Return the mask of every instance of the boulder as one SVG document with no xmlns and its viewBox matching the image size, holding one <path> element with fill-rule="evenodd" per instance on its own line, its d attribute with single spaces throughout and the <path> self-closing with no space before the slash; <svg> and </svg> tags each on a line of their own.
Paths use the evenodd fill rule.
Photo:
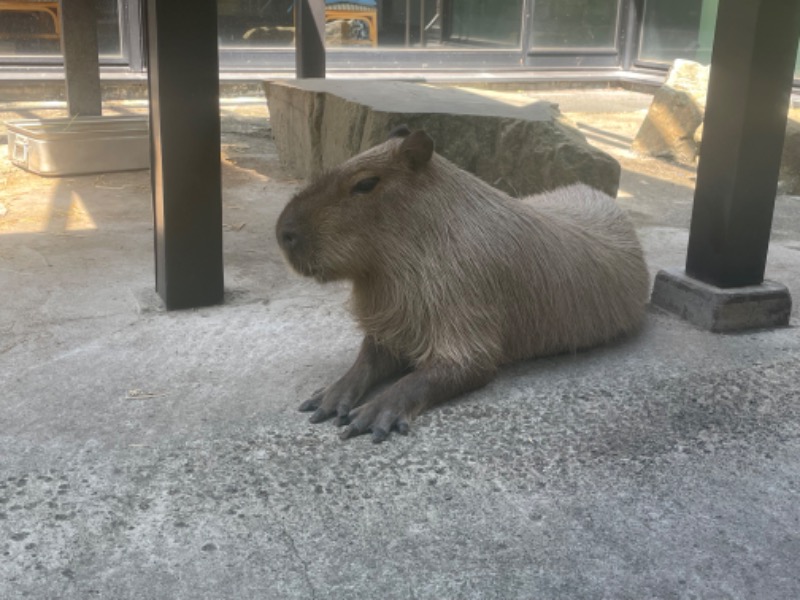
<svg viewBox="0 0 800 600">
<path fill-rule="evenodd" d="M 633 142 L 633 150 L 639 153 L 650 156 L 669 158 L 682 163 L 693 164 L 698 156 L 700 139 L 698 133 L 703 121 L 708 83 L 709 67 L 685 60 L 676 60 L 671 67 L 666 81 L 655 94 L 646 116 Z"/>
<path fill-rule="evenodd" d="M 710 68 L 691 61 L 676 60 L 671 67 L 667 80 L 655 94 L 646 116 L 634 140 L 632 147 L 639 154 L 670 159 L 683 164 L 694 165 L 699 156 L 703 133 L 703 125 Z M 789 114 L 779 177 L 779 192 L 787 194 L 800 195 L 800 110 L 791 110 Z"/>
<path fill-rule="evenodd" d="M 459 166 L 512 195 L 522 196 L 582 181 L 615 197 L 619 185 L 620 167 L 615 159 L 590 145 L 576 127 L 563 117 L 555 104 L 536 100 L 523 106 L 516 106 L 484 92 L 406 82 L 309 79 L 296 81 L 265 82 L 265 87 L 274 138 L 282 164 L 296 177 L 309 178 L 385 140 L 388 132 L 399 124 L 427 130 L 436 142 L 438 152 Z"/>
</svg>

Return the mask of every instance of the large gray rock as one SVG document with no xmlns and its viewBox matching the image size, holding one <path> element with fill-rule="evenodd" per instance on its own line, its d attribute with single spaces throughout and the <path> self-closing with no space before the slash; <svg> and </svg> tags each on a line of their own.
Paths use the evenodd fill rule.
<svg viewBox="0 0 800 600">
<path fill-rule="evenodd" d="M 633 149 L 638 153 L 651 156 L 669 158 L 685 164 L 695 163 L 699 152 L 700 132 L 704 116 L 709 74 L 709 67 L 691 61 L 677 60 L 672 65 L 666 81 L 656 93 L 646 116 L 633 142 Z"/>
<path fill-rule="evenodd" d="M 691 61 L 676 60 L 671 67 L 667 80 L 655 94 L 646 116 L 633 142 L 633 149 L 639 154 L 670 159 L 683 164 L 694 165 L 699 157 L 703 133 L 703 125 L 710 68 Z M 789 194 L 800 194 L 800 111 L 794 110 L 789 113 L 779 178 L 779 192 Z"/>
<path fill-rule="evenodd" d="M 281 161 L 294 176 L 307 178 L 383 141 L 394 126 L 405 124 L 412 128 L 424 128 L 435 140 L 440 154 L 489 183 L 513 195 L 522 196 L 582 181 L 615 197 L 619 184 L 620 166 L 612 157 L 588 144 L 582 134 L 562 116 L 556 105 L 540 100 L 518 107 L 476 91 L 403 82 L 326 80 L 303 80 L 287 82 L 266 82 L 265 87 L 274 137 Z"/>
</svg>

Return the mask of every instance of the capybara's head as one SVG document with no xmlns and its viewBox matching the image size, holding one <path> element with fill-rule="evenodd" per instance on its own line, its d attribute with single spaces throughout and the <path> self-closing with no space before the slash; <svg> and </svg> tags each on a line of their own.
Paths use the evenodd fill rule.
<svg viewBox="0 0 800 600">
<path fill-rule="evenodd" d="M 411 132 L 404 126 L 393 131 L 387 141 L 350 159 L 322 175 L 294 196 L 284 209 L 277 222 L 276 233 L 278 242 L 290 265 L 302 275 L 313 277 L 321 282 L 343 279 L 355 279 L 368 276 L 384 231 L 397 222 L 397 212 L 407 210 L 408 205 L 424 187 L 434 150 L 433 140 L 422 130 Z"/>
</svg>

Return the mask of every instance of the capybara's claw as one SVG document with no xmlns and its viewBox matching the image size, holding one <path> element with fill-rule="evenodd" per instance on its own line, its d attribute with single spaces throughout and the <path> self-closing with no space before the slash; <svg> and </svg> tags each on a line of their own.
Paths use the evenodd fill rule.
<svg viewBox="0 0 800 600">
<path fill-rule="evenodd" d="M 343 429 L 340 434 L 340 439 L 346 440 L 352 437 L 355 437 L 363 433 L 356 425 L 350 424 Z"/>
<path fill-rule="evenodd" d="M 387 439 L 389 435 L 389 432 L 379 427 L 375 427 L 372 431 L 372 439 L 373 443 L 381 443 Z"/>
<path fill-rule="evenodd" d="M 303 412 L 308 412 L 315 411 L 319 406 L 320 402 L 321 401 L 315 398 L 312 398 L 305 401 L 298 407 L 298 411 Z"/>
<path fill-rule="evenodd" d="M 408 435 L 410 428 L 409 422 L 406 419 L 402 418 L 396 423 L 396 429 L 399 434 L 404 435 Z"/>
<path fill-rule="evenodd" d="M 350 402 L 337 401 L 336 396 L 331 396 L 328 388 L 323 388 L 316 391 L 312 397 L 304 402 L 299 407 L 299 411 L 304 412 L 313 412 L 309 420 L 312 423 L 319 423 L 335 417 L 334 422 L 338 426 L 347 425 L 350 421 L 349 415 L 351 407 Z"/>
<path fill-rule="evenodd" d="M 320 388 L 313 393 L 312 397 L 302 403 L 297 409 L 301 412 L 307 412 L 316 411 L 320 406 L 324 397 L 325 388 Z"/>
<path fill-rule="evenodd" d="M 330 411 L 323 408 L 318 408 L 312 415 L 309 420 L 310 422 L 314 424 L 322 422 L 330 418 L 334 413 Z"/>
<path fill-rule="evenodd" d="M 381 443 L 389 438 L 391 431 L 395 430 L 403 435 L 407 435 L 410 427 L 408 417 L 401 413 L 398 407 L 398 403 L 383 399 L 383 401 L 377 400 L 357 408 L 349 413 L 349 425 L 342 430 L 340 437 L 344 440 L 371 432 L 373 443 Z"/>
</svg>

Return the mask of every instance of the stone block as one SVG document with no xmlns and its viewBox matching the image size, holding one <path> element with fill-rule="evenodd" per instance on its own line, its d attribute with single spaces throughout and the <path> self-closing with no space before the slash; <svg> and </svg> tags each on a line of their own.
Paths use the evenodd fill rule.
<svg viewBox="0 0 800 600">
<path fill-rule="evenodd" d="M 305 90 L 290 86 L 270 86 L 271 104 L 277 109 L 269 116 L 273 136 L 278 147 L 279 155 L 282 164 L 295 177 L 304 178 L 321 171 L 322 167 L 321 156 L 319 151 L 321 127 L 325 97 L 324 93 Z M 307 123 L 305 127 L 298 127 L 299 122 Z"/>
<path fill-rule="evenodd" d="M 384 141 L 391 128 L 401 124 L 426 130 L 435 140 L 437 152 L 487 182 L 513 195 L 523 196 L 582 181 L 615 197 L 619 185 L 620 167 L 615 159 L 589 144 L 581 133 L 561 114 L 556 105 L 545 101 L 534 101 L 524 106 L 512 105 L 486 94 L 464 89 L 439 87 L 409 82 L 326 80 L 301 80 L 288 82 L 266 82 L 265 87 L 275 141 L 282 164 L 296 176 L 308 178 Z"/>
<path fill-rule="evenodd" d="M 786 287 L 776 282 L 766 281 L 759 285 L 735 288 L 719 288 L 690 277 L 682 270 L 660 270 L 656 277 L 651 298 L 652 304 L 675 314 L 701 328 L 714 332 L 734 332 L 752 329 L 781 327 L 788 325 L 792 306 L 790 293 Z"/>
<path fill-rule="evenodd" d="M 644 155 L 669 158 L 690 165 L 696 161 L 699 151 L 698 129 L 703 125 L 709 73 L 709 67 L 685 60 L 676 60 L 672 66 L 666 81 L 655 94 L 646 116 L 633 142 L 633 150 Z"/>
<path fill-rule="evenodd" d="M 700 153 L 703 133 L 703 125 L 710 68 L 695 62 L 676 59 L 663 86 L 655 93 L 647 114 L 632 144 L 632 149 L 641 155 L 664 158 L 688 165 L 695 165 Z M 789 112 L 779 177 L 779 193 L 800 195 L 800 110 L 795 109 Z"/>
</svg>

